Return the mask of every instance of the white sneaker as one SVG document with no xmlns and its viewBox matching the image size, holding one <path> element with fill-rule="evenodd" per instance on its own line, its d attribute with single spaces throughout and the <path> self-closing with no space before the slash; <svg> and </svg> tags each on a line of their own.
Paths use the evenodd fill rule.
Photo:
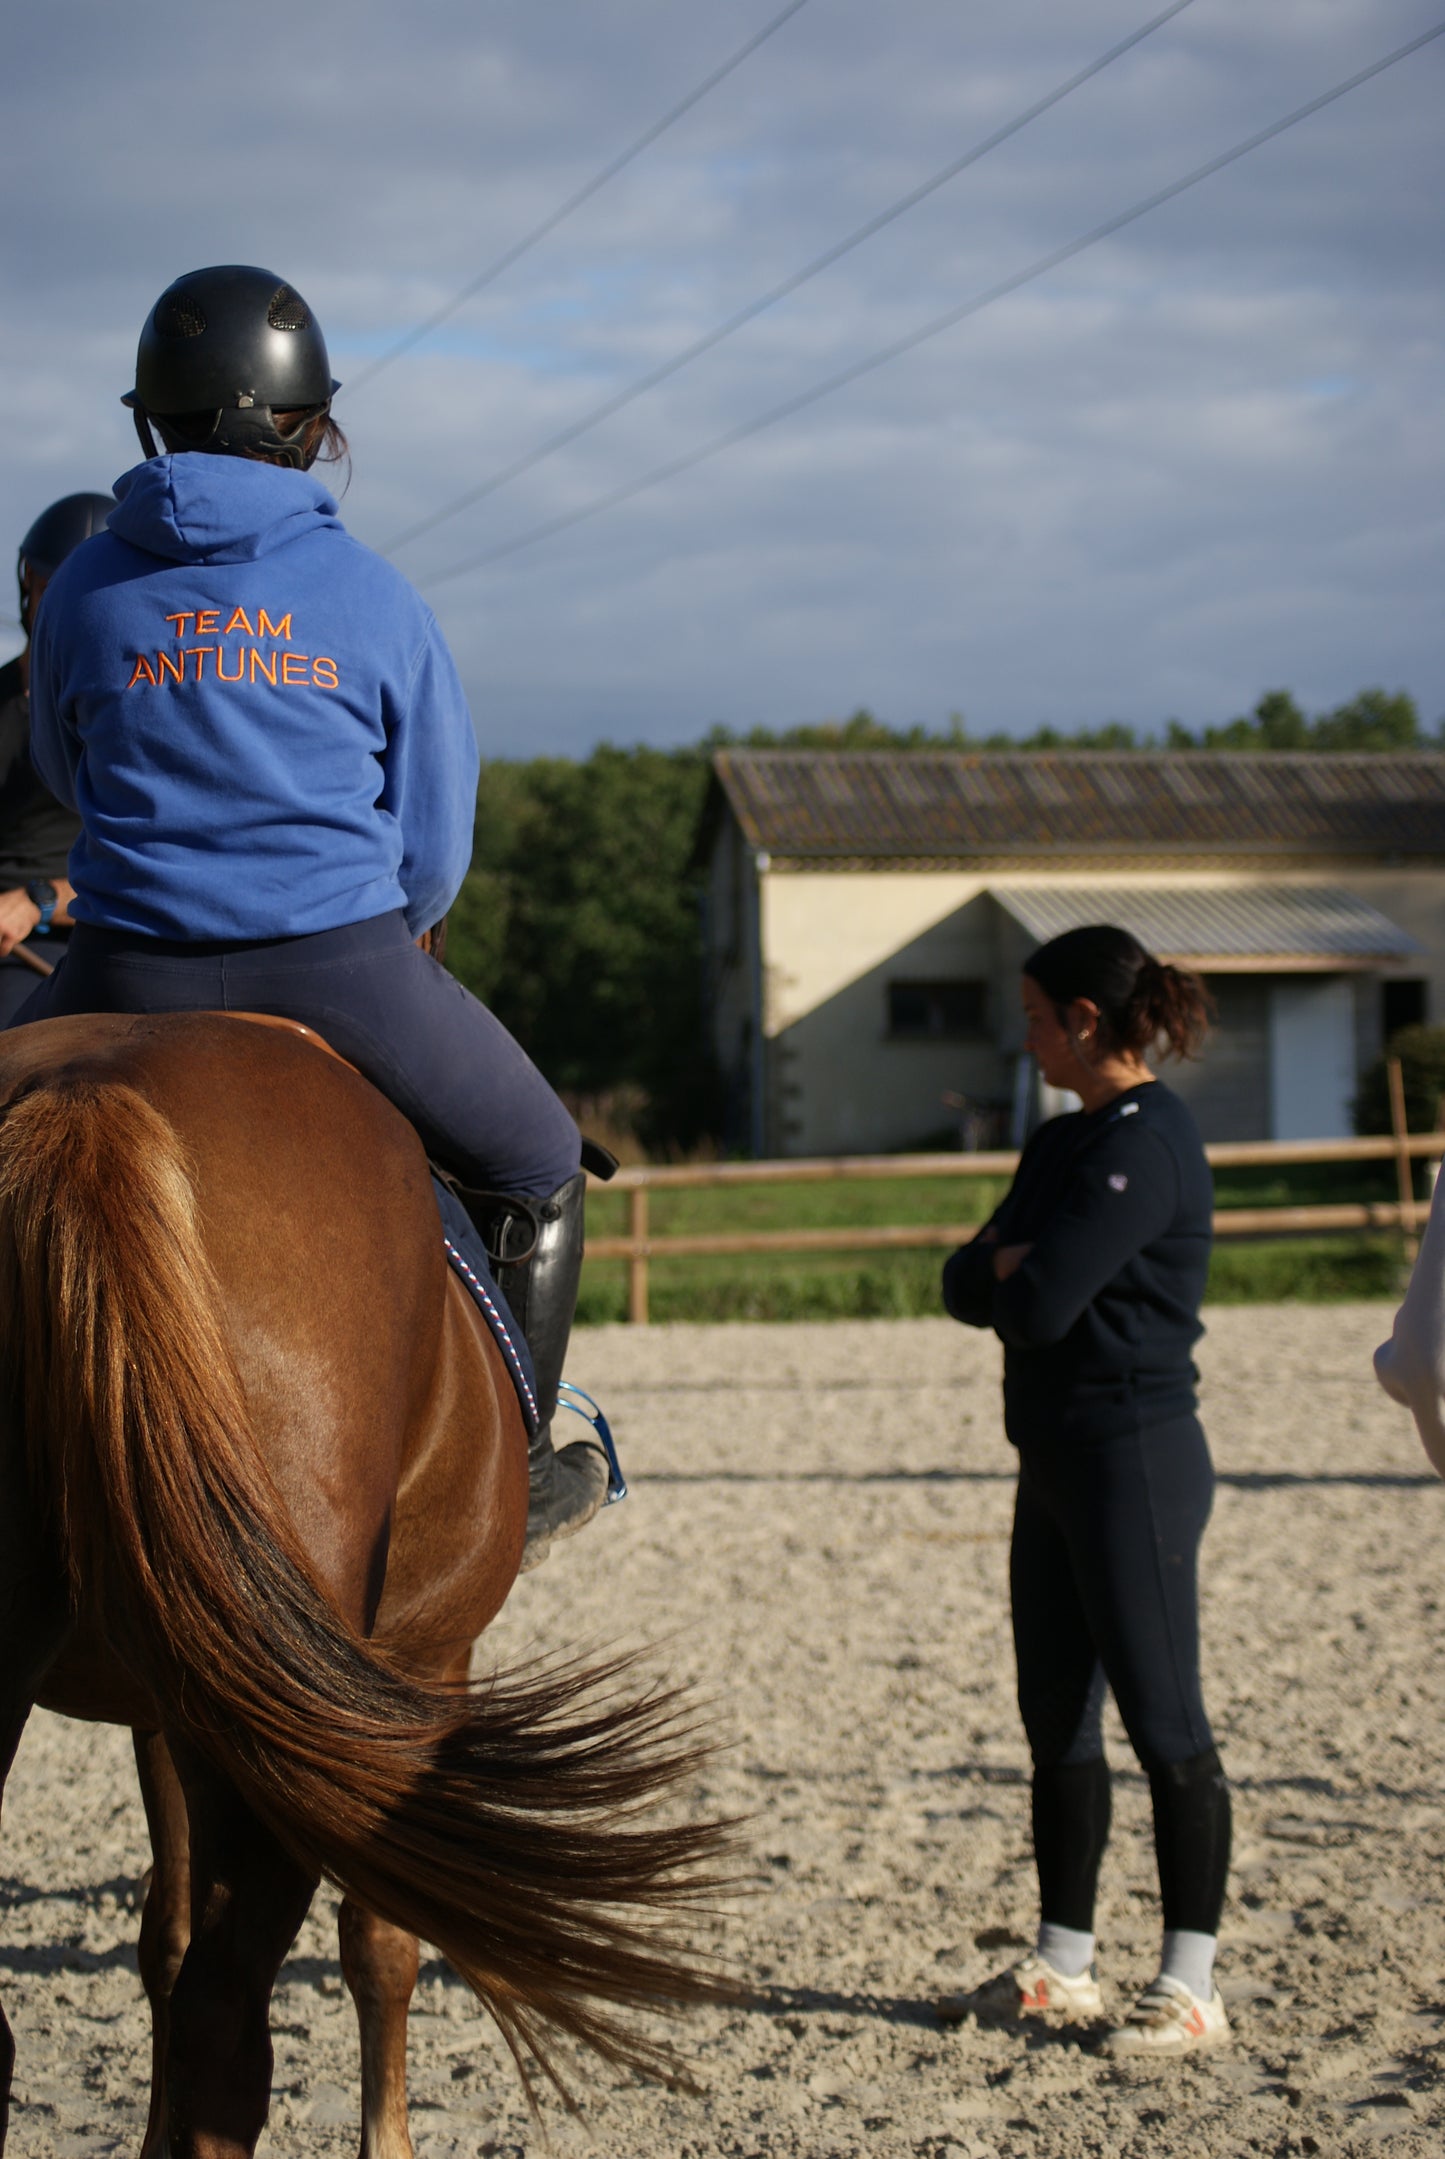
<svg viewBox="0 0 1445 2159">
<path fill-rule="evenodd" d="M 953 2028 L 972 2017 L 984 2022 L 1013 2022 L 1042 2016 L 1063 2024 L 1087 2024 L 1100 2020 L 1104 2013 L 1103 1995 L 1094 1965 L 1075 1978 L 1060 1973 L 1035 1950 L 1013 1967 L 998 1974 L 968 1993 L 946 1997 L 936 2005 L 936 2012 L 944 2028 Z"/>
<path fill-rule="evenodd" d="M 1222 1999 L 1216 1987 L 1207 2002 L 1198 1997 L 1182 1982 L 1162 1973 L 1139 1995 L 1123 2024 L 1110 2031 L 1103 2043 L 1103 2052 L 1112 2057 L 1171 2056 L 1219 2045 L 1230 2038 L 1230 2028 Z"/>
</svg>

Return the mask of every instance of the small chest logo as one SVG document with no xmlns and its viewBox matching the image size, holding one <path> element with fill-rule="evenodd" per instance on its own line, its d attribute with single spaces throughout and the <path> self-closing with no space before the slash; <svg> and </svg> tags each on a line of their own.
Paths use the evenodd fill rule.
<svg viewBox="0 0 1445 2159">
<path fill-rule="evenodd" d="M 1107 1182 L 1111 1190 L 1121 1193 L 1127 1189 L 1128 1179 L 1126 1174 L 1119 1172 L 1115 1172 L 1108 1175 Z"/>
</svg>

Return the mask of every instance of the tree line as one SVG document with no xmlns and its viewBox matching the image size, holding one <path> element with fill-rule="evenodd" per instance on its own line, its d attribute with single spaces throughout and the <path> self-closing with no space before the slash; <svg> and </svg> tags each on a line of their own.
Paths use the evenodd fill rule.
<svg viewBox="0 0 1445 2159">
<path fill-rule="evenodd" d="M 487 763 L 479 787 L 472 867 L 449 920 L 447 959 L 452 971 L 493 1009 L 551 1080 L 589 1115 L 631 1131 L 649 1151 L 688 1150 L 720 1130 L 722 1103 L 703 1004 L 701 893 L 694 851 L 713 753 L 728 746 L 830 750 L 1146 750 L 1381 751 L 1434 747 L 1408 695 L 1369 688 L 1338 709 L 1309 719 L 1288 691 L 1269 691 L 1249 715 L 1192 733 L 1173 720 L 1152 739 L 1118 723 L 1066 732 L 1044 725 L 1028 736 L 974 735 L 958 715 L 943 729 L 895 728 L 863 709 L 842 721 L 740 733 L 719 728 L 684 750 L 600 746 L 582 761 L 553 758 Z"/>
</svg>

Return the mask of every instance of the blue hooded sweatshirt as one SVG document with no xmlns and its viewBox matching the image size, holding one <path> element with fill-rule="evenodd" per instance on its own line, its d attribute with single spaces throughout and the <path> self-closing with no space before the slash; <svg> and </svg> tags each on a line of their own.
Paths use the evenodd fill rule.
<svg viewBox="0 0 1445 2159">
<path fill-rule="evenodd" d="M 84 822 L 69 863 L 77 921 L 174 940 L 236 942 L 307 935 L 402 910 L 414 935 L 437 922 L 456 896 L 470 859 L 479 760 L 476 739 L 456 670 L 430 610 L 398 571 L 346 534 L 332 497 L 312 475 L 230 456 L 189 453 L 149 460 L 120 478 L 108 529 L 82 545 L 55 574 L 38 614 L 31 664 L 31 754 L 46 783 Z"/>
</svg>

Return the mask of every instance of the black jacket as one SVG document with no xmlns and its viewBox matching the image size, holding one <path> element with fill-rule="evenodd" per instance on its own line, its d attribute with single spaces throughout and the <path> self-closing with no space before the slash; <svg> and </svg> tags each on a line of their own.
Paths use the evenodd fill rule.
<svg viewBox="0 0 1445 2159">
<path fill-rule="evenodd" d="M 1066 1429 L 1101 1432 L 1185 1414 L 1194 1407 L 1197 1376 L 1190 1353 L 1202 1330 L 1198 1314 L 1206 1283 L 1212 1234 L 1213 1182 L 1193 1116 L 1179 1098 L 1157 1080 L 1129 1090 L 1097 1112 L 1060 1117 L 1042 1125 L 1025 1148 L 1011 1189 L 989 1224 L 1001 1245 L 1030 1243 L 1033 1248 L 1013 1276 L 1000 1284 L 991 1273 L 994 1244 L 975 1241 L 957 1251 L 944 1268 L 944 1300 L 949 1313 L 966 1324 L 994 1329 L 1005 1344 L 1005 1420 L 1014 1443 Z"/>
<path fill-rule="evenodd" d="M 0 667 L 0 891 L 12 890 L 38 878 L 53 881 L 66 876 L 70 850 L 81 829 L 79 817 L 56 801 L 41 782 L 31 762 L 29 747 L 29 701 L 22 687 L 18 659 Z"/>
</svg>

